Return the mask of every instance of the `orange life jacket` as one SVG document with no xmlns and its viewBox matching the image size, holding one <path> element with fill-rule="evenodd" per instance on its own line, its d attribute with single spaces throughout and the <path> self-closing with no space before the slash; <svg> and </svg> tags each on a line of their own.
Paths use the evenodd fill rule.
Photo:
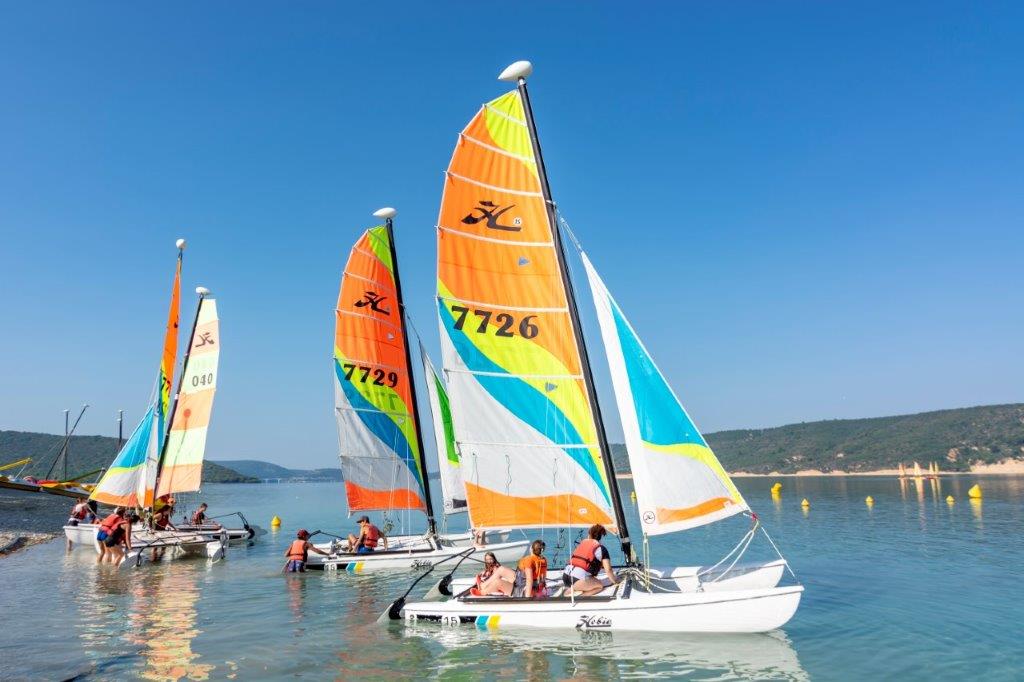
<svg viewBox="0 0 1024 682">
<path fill-rule="evenodd" d="M 363 537 L 362 545 L 368 548 L 376 548 L 381 536 L 379 529 L 371 523 L 372 524 L 367 524 L 366 533 Z"/>
<path fill-rule="evenodd" d="M 112 513 L 103 519 L 103 520 L 100 524 L 100 529 L 109 535 L 125 519 L 116 513 Z"/>
<path fill-rule="evenodd" d="M 524 557 L 518 562 L 518 568 L 525 576 L 527 568 L 532 568 L 534 573 L 533 578 L 534 587 L 541 587 L 545 585 L 547 569 L 548 565 L 545 557 L 533 555 L 532 553 Z"/>
<path fill-rule="evenodd" d="M 308 555 L 308 551 L 306 547 L 306 540 L 300 540 L 296 539 L 291 544 L 287 556 L 289 560 L 307 561 Z"/>
<path fill-rule="evenodd" d="M 603 547 L 600 542 L 591 538 L 586 538 L 577 546 L 570 559 L 570 565 L 580 568 L 586 571 L 591 575 L 596 576 L 601 570 L 601 561 L 596 558 L 596 553 L 598 548 L 602 548 L 604 553 L 603 555 L 606 559 L 608 555 L 607 549 Z"/>
</svg>

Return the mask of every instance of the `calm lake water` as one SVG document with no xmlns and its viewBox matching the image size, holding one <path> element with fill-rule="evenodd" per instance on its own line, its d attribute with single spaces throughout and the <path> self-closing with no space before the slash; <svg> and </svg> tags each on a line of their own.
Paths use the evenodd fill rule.
<svg viewBox="0 0 1024 682">
<path fill-rule="evenodd" d="M 0 645 L 3 679 L 243 679 L 387 677 L 598 680 L 638 678 L 859 680 L 864 679 L 1020 679 L 1024 665 L 1020 620 L 1024 599 L 1019 567 L 1024 557 L 1024 477 L 963 477 L 941 481 L 941 490 L 885 478 L 785 478 L 781 502 L 771 501 L 771 479 L 738 479 L 739 486 L 807 587 L 799 612 L 783 630 L 766 635 L 713 636 L 451 629 L 376 625 L 375 618 L 412 581 L 412 575 L 281 574 L 284 549 L 298 527 L 346 532 L 355 525 L 345 517 L 340 484 L 214 485 L 201 494 L 215 513 L 239 510 L 264 528 L 275 513 L 285 520 L 281 532 L 263 536 L 254 547 L 233 549 L 224 562 L 182 560 L 130 571 L 95 565 L 92 550 L 65 551 L 61 540 L 0 559 L 0 609 L 5 623 Z M 738 540 L 747 523 L 738 519 L 651 542 L 652 564 L 714 562 Z M 558 548 L 558 534 L 545 535 L 552 564 L 565 561 L 568 547 Z M 976 481 L 984 487 L 984 502 L 969 503 L 965 492 Z M 751 558 L 771 558 L 773 552 L 762 539 L 752 549 Z M 869 493 L 876 500 L 872 509 L 863 502 Z M 807 512 L 799 506 L 805 496 L 812 504 Z M 943 499 L 950 493 L 957 499 L 951 507 Z"/>
</svg>

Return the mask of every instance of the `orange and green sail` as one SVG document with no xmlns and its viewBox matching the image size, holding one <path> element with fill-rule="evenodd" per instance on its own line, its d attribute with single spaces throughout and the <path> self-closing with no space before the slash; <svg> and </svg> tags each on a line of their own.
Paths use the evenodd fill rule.
<svg viewBox="0 0 1024 682">
<path fill-rule="evenodd" d="M 182 259 L 179 248 L 164 339 L 164 345 L 154 396 L 146 412 L 90 496 L 101 503 L 131 507 L 151 507 L 156 479 L 160 449 L 163 442 L 176 358 L 180 299 L 180 282 Z"/>
<path fill-rule="evenodd" d="M 444 361 L 471 523 L 474 528 L 531 527 L 602 524 L 615 527 L 609 478 L 601 459 L 596 427 L 555 244 L 520 94 L 514 90 L 484 105 L 461 133 L 448 169 L 437 228 L 438 254 L 437 297 Z"/>
<path fill-rule="evenodd" d="M 368 229 L 352 248 L 343 274 L 335 312 L 334 358 L 335 408 L 340 448 L 340 459 L 350 511 L 410 509 L 426 510 L 424 487 L 426 479 L 419 450 L 415 409 L 410 383 L 413 379 L 407 359 L 403 314 L 398 295 L 389 233 L 385 225 Z"/>
</svg>

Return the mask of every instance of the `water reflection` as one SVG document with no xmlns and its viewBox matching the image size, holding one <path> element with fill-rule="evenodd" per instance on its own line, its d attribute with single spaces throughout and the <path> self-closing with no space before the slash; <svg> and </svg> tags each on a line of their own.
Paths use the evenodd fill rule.
<svg viewBox="0 0 1024 682">
<path fill-rule="evenodd" d="M 183 679 L 206 680 L 215 666 L 196 662 L 200 656 L 192 650 L 192 640 L 203 632 L 197 626 L 196 604 L 200 595 L 200 578 L 207 569 L 206 563 L 175 562 L 176 565 L 154 566 L 142 571 L 131 571 L 133 578 L 129 592 L 131 599 L 126 615 L 130 629 L 125 639 L 138 647 L 144 668 L 137 673 L 139 677 L 150 680 L 178 680 Z"/>
<path fill-rule="evenodd" d="M 477 648 L 494 663 L 505 656 L 520 663 L 519 675 L 529 679 L 546 679 L 563 676 L 586 680 L 639 676 L 671 678 L 699 673 L 721 679 L 809 680 L 787 636 L 781 631 L 758 635 L 709 635 L 521 629 L 481 630 L 471 626 L 441 627 L 431 623 L 402 627 L 395 635 L 414 640 L 430 640 L 441 644 L 447 650 L 444 657 L 452 662 L 468 662 Z"/>
</svg>

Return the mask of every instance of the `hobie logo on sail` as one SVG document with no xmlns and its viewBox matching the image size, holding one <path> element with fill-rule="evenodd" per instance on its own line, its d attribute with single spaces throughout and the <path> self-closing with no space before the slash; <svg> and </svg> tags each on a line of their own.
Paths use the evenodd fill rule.
<svg viewBox="0 0 1024 682">
<path fill-rule="evenodd" d="M 365 291 L 363 298 L 354 303 L 355 307 L 359 308 L 368 307 L 373 312 L 378 312 L 386 315 L 390 315 L 390 309 L 382 307 L 383 302 L 388 298 L 385 296 L 381 296 L 372 291 Z"/>
<path fill-rule="evenodd" d="M 515 207 L 514 204 L 506 207 L 502 207 L 489 200 L 480 200 L 472 212 L 463 218 L 461 222 L 468 225 L 474 225 L 486 219 L 486 226 L 490 229 L 519 232 L 522 228 L 522 221 L 520 217 L 513 218 L 512 225 L 504 224 L 500 224 L 498 221 L 503 214 Z"/>
<path fill-rule="evenodd" d="M 613 624 L 610 618 L 602 616 L 593 616 L 581 615 L 579 620 L 575 627 L 579 629 L 608 628 Z"/>
</svg>

